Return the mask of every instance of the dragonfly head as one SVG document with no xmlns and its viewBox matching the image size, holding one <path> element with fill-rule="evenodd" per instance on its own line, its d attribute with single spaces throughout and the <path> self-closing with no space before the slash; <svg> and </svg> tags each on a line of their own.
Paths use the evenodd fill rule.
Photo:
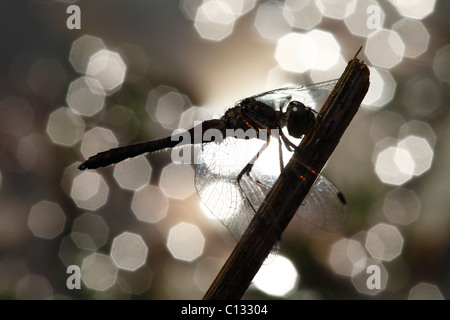
<svg viewBox="0 0 450 320">
<path fill-rule="evenodd" d="M 306 134 L 315 122 L 315 118 L 313 110 L 302 103 L 298 101 L 291 101 L 288 106 L 285 113 L 284 125 L 287 127 L 289 133 L 292 137 L 299 138 Z"/>
</svg>

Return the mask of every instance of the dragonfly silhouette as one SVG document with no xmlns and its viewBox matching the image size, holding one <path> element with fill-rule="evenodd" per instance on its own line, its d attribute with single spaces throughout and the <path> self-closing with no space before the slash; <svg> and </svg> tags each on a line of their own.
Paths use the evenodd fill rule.
<svg viewBox="0 0 450 320">
<path fill-rule="evenodd" d="M 332 90 L 337 80 L 333 80 L 306 86 L 288 87 L 269 91 L 243 99 L 230 109 L 219 119 L 206 120 L 186 132 L 159 139 L 112 149 L 97 154 L 89 158 L 79 166 L 80 170 L 104 167 L 144 153 L 149 153 L 188 144 L 201 145 L 201 150 L 195 160 L 196 165 L 195 186 L 200 197 L 208 208 L 230 231 L 237 240 L 241 237 L 255 213 L 263 201 L 266 194 L 281 172 L 283 165 L 290 158 L 297 147 L 291 140 L 300 139 L 309 131 L 316 120 L 317 112 L 313 110 L 321 106 Z M 334 232 L 343 228 L 347 220 L 347 208 L 344 196 L 336 186 L 324 176 L 319 174 L 304 202 L 297 211 L 298 216 L 324 230 Z M 208 134 L 213 130 L 215 134 Z"/>
</svg>

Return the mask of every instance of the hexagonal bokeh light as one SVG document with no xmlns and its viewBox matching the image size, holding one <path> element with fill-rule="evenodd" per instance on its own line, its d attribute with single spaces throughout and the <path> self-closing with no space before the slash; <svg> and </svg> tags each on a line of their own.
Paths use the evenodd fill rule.
<svg viewBox="0 0 450 320">
<path fill-rule="evenodd" d="M 29 214 L 28 221 L 28 225 L 31 230 L 35 236 L 42 238 L 48 239 L 52 239 L 59 235 L 63 230 L 65 222 L 65 215 L 63 211 L 60 206 L 56 203 L 45 200 L 43 200 L 32 207 Z"/>
<path fill-rule="evenodd" d="M 160 189 L 154 186 L 148 185 L 136 190 L 133 197 L 131 206 L 132 210 L 135 215 L 139 220 L 151 223 L 155 223 L 165 217 L 168 211 L 169 201 Z"/>
<path fill-rule="evenodd" d="M 347 5 L 347 11 L 345 21 L 344 19 L 345 24 L 352 34 L 364 37 L 368 36 L 377 30 L 381 29 L 384 23 L 385 17 L 385 13 L 379 5 L 377 1 L 373 0 L 356 0 Z"/>
<path fill-rule="evenodd" d="M 411 19 L 405 18 L 395 23 L 392 27 L 392 30 L 396 32 L 400 37 L 405 45 L 405 50 L 404 55 L 411 58 L 416 58 L 427 50 L 430 38 L 429 34 L 422 22 Z"/>
<path fill-rule="evenodd" d="M 402 61 L 405 50 L 405 46 L 402 40 L 396 32 L 386 29 L 380 29 L 373 33 L 368 36 L 364 50 L 367 57 L 372 64 L 385 68 L 391 68 L 393 67 Z"/>
<path fill-rule="evenodd" d="M 61 107 L 50 113 L 47 124 L 47 133 L 53 143 L 65 146 L 72 146 L 77 143 L 81 140 L 84 132 L 84 123 L 80 116 L 79 116 L 70 109 L 65 107 Z"/>
<path fill-rule="evenodd" d="M 164 127 L 170 129 L 177 129 L 179 120 L 183 110 L 190 105 L 189 99 L 185 96 L 176 91 L 171 91 L 159 97 L 156 107 L 155 116 L 159 123 Z"/>
<path fill-rule="evenodd" d="M 233 13 L 227 3 L 223 1 L 206 1 L 198 8 L 194 23 L 195 28 L 201 37 L 208 40 L 221 41 L 232 33 L 234 25 L 236 19 Z"/>
<path fill-rule="evenodd" d="M 314 27 L 320 23 L 322 19 L 322 13 L 317 4 L 317 1 L 291 1 L 287 0 L 284 6 L 283 14 L 288 22 L 292 27 L 309 30 Z"/>
<path fill-rule="evenodd" d="M 79 248 L 90 251 L 94 251 L 101 247 L 106 243 L 108 235 L 109 230 L 107 225 L 102 217 L 96 214 L 89 213 L 85 213 L 75 219 L 72 226 L 72 230 L 71 237 L 74 242 Z"/>
<path fill-rule="evenodd" d="M 436 75 L 440 80 L 445 82 L 450 83 L 450 45 L 447 45 L 437 51 L 436 55 L 434 60 L 433 69 Z"/>
<path fill-rule="evenodd" d="M 109 192 L 109 189 L 104 179 L 100 174 L 91 171 L 87 171 L 80 174 L 73 179 L 71 191 L 71 196 L 73 200 L 79 208 L 91 210 L 96 210 L 106 204 Z"/>
<path fill-rule="evenodd" d="M 426 122 L 416 120 L 412 120 L 400 126 L 399 139 L 403 139 L 411 135 L 425 138 L 432 149 L 436 142 L 436 135 L 434 131 L 428 123 Z"/>
<path fill-rule="evenodd" d="M 289 33 L 278 40 L 275 57 L 281 68 L 287 71 L 300 73 L 311 69 L 326 70 L 332 67 L 339 61 L 340 51 L 340 47 L 331 33 L 326 32 L 319 30 L 313 30 L 306 34 L 294 33 Z"/>
<path fill-rule="evenodd" d="M 228 6 L 233 15 L 237 17 L 242 15 L 248 12 L 254 8 L 256 0 L 236 0 L 232 1 L 220 1 L 225 2 Z M 183 13 L 186 17 L 191 20 L 195 20 L 198 9 L 203 4 L 204 0 L 181 0 L 180 3 L 180 7 Z"/>
<path fill-rule="evenodd" d="M 370 86 L 368 91 L 362 102 L 363 105 L 376 108 L 384 106 L 390 102 L 393 98 L 396 90 L 396 83 L 394 79 L 389 71 L 381 68 L 369 67 L 370 71 Z"/>
<path fill-rule="evenodd" d="M 190 165 L 176 164 L 173 163 L 166 166 L 162 171 L 159 186 L 166 196 L 175 199 L 182 200 L 188 197 L 195 192 L 194 183 L 194 171 Z"/>
<path fill-rule="evenodd" d="M 201 107 L 193 106 L 192 106 L 183 112 L 181 117 L 180 118 L 180 122 L 178 128 L 189 129 L 195 126 L 197 121 L 201 122 L 205 120 L 212 119 L 214 115 L 209 109 Z"/>
<path fill-rule="evenodd" d="M 276 59 L 281 68 L 287 71 L 296 72 L 300 73 L 310 69 L 315 62 L 317 54 L 316 49 L 311 40 L 304 35 L 297 33 L 289 33 L 278 40 L 275 55 Z"/>
<path fill-rule="evenodd" d="M 375 164 L 375 171 L 377 175 L 381 181 L 387 184 L 397 185 L 401 185 L 405 183 L 410 180 L 413 176 L 414 170 L 414 161 L 408 151 L 397 147 L 391 146 L 378 153 Z"/>
<path fill-rule="evenodd" d="M 72 64 L 75 70 L 80 73 L 84 73 L 86 72 L 90 57 L 95 53 L 101 50 L 106 48 L 103 42 L 100 38 L 89 35 L 84 35 L 73 42 L 69 57 L 69 60 Z"/>
<path fill-rule="evenodd" d="M 414 191 L 403 188 L 398 188 L 393 190 L 386 194 L 384 201 L 383 207 L 383 211 L 385 215 L 391 223 L 403 225 L 407 225 L 411 223 L 417 219 L 420 213 L 421 203 Z"/>
<path fill-rule="evenodd" d="M 116 52 L 111 51 L 106 49 L 102 49 L 91 56 L 89 62 L 87 69 L 86 74 L 87 75 L 97 80 L 105 91 L 110 94 L 119 88 L 122 84 L 125 78 L 126 66 L 121 56 Z"/>
<path fill-rule="evenodd" d="M 282 36 L 289 32 L 292 28 L 287 22 L 283 13 L 283 8 L 281 4 L 277 2 L 267 2 L 258 6 L 255 19 L 255 26 L 257 30 L 261 37 L 270 40 L 278 40 Z"/>
<path fill-rule="evenodd" d="M 147 159 L 144 155 L 139 156 L 115 164 L 114 169 L 114 176 L 120 187 L 125 189 L 132 190 L 137 190 L 142 187 L 148 184 L 150 180 L 151 174 L 152 169 Z"/>
<path fill-rule="evenodd" d="M 183 111 L 191 106 L 189 99 L 183 94 L 179 93 L 177 89 L 163 85 L 151 90 L 148 94 L 146 105 L 146 110 L 152 119 L 158 122 L 164 127 L 172 130 L 178 128 L 179 120 Z"/>
<path fill-rule="evenodd" d="M 327 70 L 334 66 L 338 62 L 340 55 L 341 48 L 336 39 L 332 33 L 320 30 L 312 30 L 305 35 L 310 38 L 313 42 L 317 49 L 318 56 L 316 61 L 312 68 L 320 70 Z"/>
<path fill-rule="evenodd" d="M 343 0 L 339 1 L 333 0 L 318 0 L 317 5 L 320 10 L 324 16 L 329 17 L 335 19 L 343 19 L 348 15 L 351 13 L 348 7 L 353 1 L 354 0 Z"/>
<path fill-rule="evenodd" d="M 96 79 L 86 77 L 82 77 L 70 83 L 69 90 L 67 95 L 67 99 L 68 106 L 76 113 L 85 116 L 91 116 L 97 113 L 104 108 L 104 104 L 105 94 L 99 83 Z"/>
<path fill-rule="evenodd" d="M 390 261 L 394 259 L 399 256 L 402 250 L 403 244 L 403 237 L 395 226 L 389 225 L 384 223 L 380 223 L 373 227 L 368 231 L 365 245 L 367 249 L 371 256 L 377 259 L 384 261 Z"/>
<path fill-rule="evenodd" d="M 226 1 L 232 13 L 237 17 L 238 17 L 248 12 L 253 9 L 257 1 L 258 0 L 233 0 L 231 1 Z"/>
<path fill-rule="evenodd" d="M 118 142 L 116 138 L 111 130 L 99 127 L 96 127 L 85 133 L 80 148 L 81 152 L 86 159 L 102 151 L 117 147 L 118 146 Z"/>
<path fill-rule="evenodd" d="M 410 155 L 414 163 L 414 167 L 413 174 L 416 176 L 420 175 L 430 169 L 434 153 L 431 147 L 428 142 L 425 138 L 412 135 L 409 135 L 403 139 L 398 142 L 398 148 L 407 151 Z"/>
<path fill-rule="evenodd" d="M 355 275 L 361 272 L 366 263 L 367 255 L 361 243 L 355 240 L 349 239 L 344 238 L 335 243 L 332 248 L 329 259 L 329 262 L 334 271 L 338 274 L 350 277 Z"/>
<path fill-rule="evenodd" d="M 375 164 L 375 172 L 382 182 L 394 185 L 401 185 L 410 180 L 413 176 L 417 176 L 422 174 L 430 169 L 434 153 L 426 138 L 410 135 L 399 141 L 394 145 L 389 145 L 387 146 L 377 153 Z"/>
<path fill-rule="evenodd" d="M 81 266 L 81 277 L 84 283 L 88 288 L 100 291 L 104 291 L 114 285 L 117 279 L 117 275 L 118 271 L 111 258 L 104 254 L 97 253 L 93 253 L 84 259 Z"/>
<path fill-rule="evenodd" d="M 175 226 L 170 229 L 166 245 L 173 257 L 179 260 L 192 261 L 196 259 L 202 255 L 204 246 L 205 240 L 203 235 L 197 226 L 182 222 Z"/>
<path fill-rule="evenodd" d="M 141 236 L 133 233 L 125 232 L 115 238 L 112 245 L 111 252 L 111 256 L 116 265 L 120 269 L 134 271 L 144 265 L 147 257 L 148 249 L 146 245 Z"/>
<path fill-rule="evenodd" d="M 410 289 L 408 299 L 411 300 L 444 300 L 444 298 L 441 292 L 438 287 L 438 286 L 428 283 L 424 282 L 422 282 Z"/>
<path fill-rule="evenodd" d="M 60 242 L 58 254 L 59 257 L 62 262 L 66 267 L 74 264 L 79 265 L 80 263 L 79 248 L 74 242 L 71 236 L 72 235 L 66 235 Z"/>
<path fill-rule="evenodd" d="M 394 5 L 398 12 L 403 16 L 415 19 L 422 19 L 426 17 L 434 11 L 434 7 L 437 0 L 413 0 L 415 1 L 407 0 L 391 0 L 390 2 Z"/>
<path fill-rule="evenodd" d="M 264 292 L 264 293 L 279 297 L 286 297 L 294 291 L 298 286 L 300 280 L 300 276 L 292 262 L 285 257 L 279 255 L 272 263 L 262 266 L 255 276 L 252 283 L 256 288 Z"/>
<path fill-rule="evenodd" d="M 356 290 L 360 293 L 369 295 L 373 296 L 378 294 L 386 289 L 388 281 L 389 274 L 382 262 L 378 260 L 370 258 L 367 258 L 364 265 L 362 265 L 362 270 L 351 278 L 352 283 Z M 375 275 L 372 277 L 370 276 Z"/>
<path fill-rule="evenodd" d="M 203 0 L 181 0 L 180 3 L 180 8 L 185 17 L 190 20 L 194 20 L 197 12 L 198 7 L 202 4 Z"/>
</svg>

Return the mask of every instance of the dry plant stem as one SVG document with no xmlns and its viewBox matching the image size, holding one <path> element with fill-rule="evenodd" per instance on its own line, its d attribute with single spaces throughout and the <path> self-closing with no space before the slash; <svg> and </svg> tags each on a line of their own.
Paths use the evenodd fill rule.
<svg viewBox="0 0 450 320">
<path fill-rule="evenodd" d="M 323 107 L 314 126 L 309 133 L 305 136 L 294 155 L 286 166 L 273 186 L 241 239 L 204 297 L 205 300 L 216 299 L 240 299 L 247 289 L 258 270 L 273 247 L 280 238 L 282 233 L 305 198 L 316 178 L 337 145 L 341 137 L 356 113 L 369 87 L 369 69 L 365 64 L 355 57 L 350 62 Z"/>
</svg>

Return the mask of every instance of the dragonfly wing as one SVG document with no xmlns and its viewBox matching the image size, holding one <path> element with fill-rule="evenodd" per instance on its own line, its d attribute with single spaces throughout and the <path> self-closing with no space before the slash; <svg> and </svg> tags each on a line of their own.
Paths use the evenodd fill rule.
<svg viewBox="0 0 450 320">
<path fill-rule="evenodd" d="M 274 158 L 271 165 L 266 162 L 261 162 L 267 149 L 256 162 L 254 168 L 271 168 L 278 173 L 272 174 L 258 170 L 252 170 L 250 176 L 244 175 L 238 185 L 237 176 L 259 150 L 257 139 L 247 140 L 228 138 L 219 144 L 213 143 L 204 144 L 203 150 L 199 155 L 196 169 L 195 186 L 200 197 L 205 205 L 219 221 L 227 227 L 236 239 L 240 239 L 254 215 L 263 201 L 265 196 L 276 180 L 279 173 L 279 165 Z M 348 219 L 347 207 L 345 198 L 337 187 L 323 175 L 319 175 L 303 203 L 297 211 L 296 215 L 310 223 L 326 231 L 335 232 L 344 228 Z M 242 157 L 235 157 L 239 153 Z"/>
<path fill-rule="evenodd" d="M 347 207 L 345 199 L 340 190 L 329 180 L 324 175 L 319 175 L 315 182 L 311 188 L 302 205 L 297 210 L 296 215 L 306 221 L 326 231 L 332 232 L 336 232 L 344 228 L 348 220 Z M 258 186 L 263 193 L 267 194 L 279 175 L 279 170 L 274 170 L 275 174 L 272 175 L 267 172 L 262 172 L 258 165 L 259 158 L 255 165 L 255 170 L 251 171 L 252 182 L 259 181 Z M 264 199 L 254 198 L 255 202 L 251 202 L 257 210 Z M 277 168 L 277 163 L 272 161 L 272 165 L 265 164 L 262 168 Z"/>
<path fill-rule="evenodd" d="M 310 223 L 326 231 L 335 232 L 342 230 L 346 225 L 348 218 L 347 205 L 344 196 L 334 184 L 323 175 L 319 175 L 315 182 L 311 188 L 309 193 L 302 204 L 297 211 L 296 215 Z"/>
<path fill-rule="evenodd" d="M 244 175 L 239 186 L 237 182 L 237 176 L 242 170 L 252 159 L 261 147 L 263 142 L 257 139 L 244 140 L 228 137 L 220 143 L 211 142 L 203 144 L 203 150 L 199 152 L 196 162 L 195 186 L 201 199 L 206 206 L 217 219 L 228 228 L 237 240 L 241 237 L 255 213 L 249 201 L 256 203 L 261 203 L 264 196 L 261 190 Z"/>
<path fill-rule="evenodd" d="M 254 98 L 271 106 L 278 110 L 282 110 L 286 108 L 289 102 L 293 100 L 302 102 L 306 106 L 311 108 L 317 111 L 321 108 L 333 89 L 337 82 L 337 79 L 324 82 L 302 86 L 287 87 L 269 91 L 253 96 Z"/>
<path fill-rule="evenodd" d="M 324 175 L 319 175 L 309 192 L 303 203 L 297 211 L 296 215 L 314 225 L 326 231 L 335 232 L 344 228 L 347 222 L 348 218 L 346 201 L 340 190 L 329 180 Z M 244 187 L 249 190 L 244 192 L 252 192 L 258 196 L 247 196 L 256 211 L 263 201 L 265 196 L 273 185 L 280 174 L 280 165 L 277 140 L 272 139 L 269 145 L 256 161 L 248 179 L 244 182 L 252 186 Z M 292 154 L 283 150 L 283 161 L 286 165 Z M 261 192 L 260 194 L 251 190 L 258 188 Z"/>
</svg>

